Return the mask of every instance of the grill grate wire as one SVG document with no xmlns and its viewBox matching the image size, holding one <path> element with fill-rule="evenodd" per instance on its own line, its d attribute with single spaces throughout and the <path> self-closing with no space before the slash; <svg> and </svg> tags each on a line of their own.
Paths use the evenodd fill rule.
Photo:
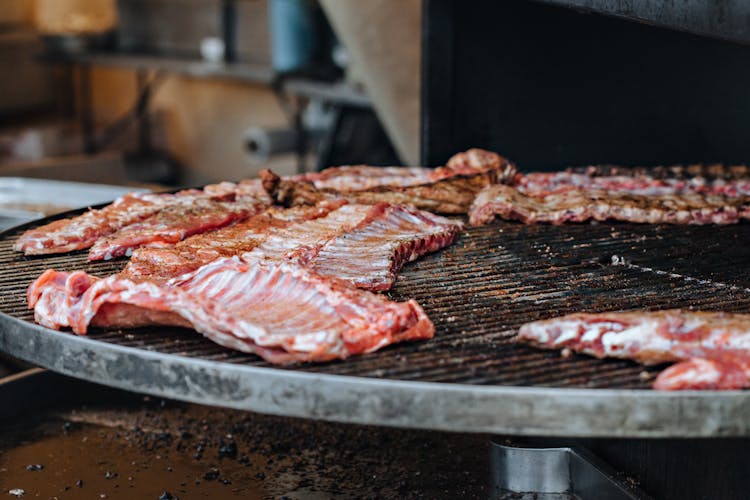
<svg viewBox="0 0 750 500">
<path fill-rule="evenodd" d="M 660 367 L 644 367 L 630 361 L 594 359 L 586 356 L 561 357 L 559 353 L 516 344 L 511 337 L 521 323 L 578 311 L 683 308 L 750 312 L 750 273 L 746 272 L 750 258 L 750 223 L 727 226 L 651 226 L 619 223 L 557 226 L 531 226 L 502 222 L 478 228 L 468 228 L 453 246 L 406 266 L 389 296 L 397 300 L 417 299 L 436 325 L 436 337 L 430 341 L 398 345 L 343 361 L 287 367 L 281 369 L 390 379 L 490 385 L 647 389 Z M 34 314 L 27 308 L 25 295 L 28 285 L 46 269 L 69 270 L 82 269 L 99 277 L 118 272 L 127 261 L 86 262 L 86 251 L 54 256 L 26 257 L 12 250 L 13 241 L 24 229 L 47 223 L 47 218 L 0 235 L 0 312 L 32 323 Z M 259 358 L 219 347 L 191 330 L 157 327 L 123 331 L 94 328 L 88 336 L 101 341 L 167 354 L 175 354 L 217 362 L 270 367 Z"/>
</svg>

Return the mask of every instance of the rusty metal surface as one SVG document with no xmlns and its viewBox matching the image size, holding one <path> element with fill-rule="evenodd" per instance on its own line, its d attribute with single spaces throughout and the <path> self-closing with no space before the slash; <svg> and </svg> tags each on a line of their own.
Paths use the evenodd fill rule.
<svg viewBox="0 0 750 500">
<path fill-rule="evenodd" d="M 648 390 L 660 367 L 645 368 L 630 361 L 593 359 L 585 356 L 561 357 L 558 353 L 515 344 L 510 336 L 525 322 L 571 312 L 690 307 L 707 310 L 750 311 L 750 274 L 739 272 L 750 259 L 750 225 L 689 227 L 618 224 L 540 226 L 500 223 L 467 230 L 452 247 L 407 266 L 390 295 L 396 299 L 416 298 L 436 324 L 437 333 L 432 341 L 400 345 L 344 361 L 276 369 L 254 356 L 225 349 L 186 329 L 155 328 L 124 331 L 93 330 L 87 339 L 34 326 L 24 295 L 28 283 L 48 267 L 63 270 L 82 269 L 101 276 L 120 270 L 125 260 L 88 264 L 85 252 L 51 257 L 24 257 L 10 250 L 21 228 L 7 232 L 0 241 L 0 349 L 60 372 L 132 390 L 229 407 L 334 420 L 467 431 L 592 436 L 705 436 L 750 434 L 750 394 L 742 391 L 665 394 Z"/>
</svg>

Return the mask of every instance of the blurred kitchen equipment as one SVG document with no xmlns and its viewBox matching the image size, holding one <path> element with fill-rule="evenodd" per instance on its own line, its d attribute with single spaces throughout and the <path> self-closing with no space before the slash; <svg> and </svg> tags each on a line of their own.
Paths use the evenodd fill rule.
<svg viewBox="0 0 750 500">
<path fill-rule="evenodd" d="M 75 125 L 71 122 L 55 121 L 50 120 L 41 123 L 37 123 L 27 126 L 11 128 L 5 128 L 0 131 L 0 175 L 2 175 L 2 168 L 8 164 L 37 161 L 45 158 L 75 154 L 81 152 L 80 141 Z"/>
<path fill-rule="evenodd" d="M 323 129 L 306 129 L 304 138 L 300 137 L 300 131 L 289 128 L 275 128 L 251 127 L 245 131 L 245 145 L 250 163 L 257 165 L 264 165 L 275 155 L 293 153 L 297 152 L 302 140 L 306 141 L 306 150 L 311 151 L 317 150 L 321 141 L 326 136 L 327 131 Z"/>
<path fill-rule="evenodd" d="M 249 157 L 250 162 L 254 164 L 262 164 L 268 161 L 271 156 L 277 154 L 295 152 L 299 139 L 299 133 L 293 129 L 268 129 L 260 127 L 251 127 L 246 130 L 245 135 L 245 144 Z"/>
<path fill-rule="evenodd" d="M 94 51 L 106 50 L 113 47 L 115 35 L 113 30 L 96 33 L 77 33 L 43 34 L 42 39 L 45 45 L 46 52 L 53 55 L 62 54 L 79 54 Z"/>
<path fill-rule="evenodd" d="M 407 164 L 419 164 L 419 131 L 420 53 L 421 47 L 420 34 L 422 2 L 418 0 L 386 0 L 375 2 L 351 2 L 347 0 L 321 0 L 321 4 L 340 40 L 346 48 L 353 64 L 374 104 L 375 110 L 403 162 Z"/>
<path fill-rule="evenodd" d="M 0 115 L 17 114 L 22 111 L 42 109 L 50 107 L 55 101 L 55 89 L 51 69 L 43 65 L 37 59 L 37 55 L 45 48 L 38 34 L 32 29 L 22 26 L 13 25 L 12 27 L 6 26 L 0 35 L 0 74 L 4 76 L 0 80 Z"/>
<path fill-rule="evenodd" d="M 250 162 L 254 164 L 264 164 L 274 155 L 293 153 L 305 155 L 309 152 L 317 152 L 326 142 L 334 132 L 333 128 L 337 118 L 335 107 L 326 105 L 320 97 L 312 97 L 300 115 L 297 128 L 279 128 L 249 127 L 245 133 L 245 145 L 248 152 Z"/>
<path fill-rule="evenodd" d="M 261 0 L 116 0 L 119 19 L 117 43 L 117 50 L 121 52 L 180 57 L 189 59 L 206 57 L 201 49 L 204 40 L 214 38 L 224 41 L 223 55 L 232 62 L 243 62 L 270 66 L 268 1 Z"/>
<path fill-rule="evenodd" d="M 314 11 L 314 4 L 309 0 L 269 0 L 269 17 L 271 29 L 272 62 L 275 70 L 281 72 L 287 72 L 303 69 L 311 63 L 316 47 L 316 35 Z"/>
<path fill-rule="evenodd" d="M 48 53 L 57 54 L 76 54 L 96 50 L 111 48 L 114 41 L 114 29 L 117 24 L 117 14 L 114 4 L 114 0 L 99 0 L 95 2 L 82 2 L 78 0 L 36 0 L 34 17 L 37 30 L 41 33 Z"/>
</svg>

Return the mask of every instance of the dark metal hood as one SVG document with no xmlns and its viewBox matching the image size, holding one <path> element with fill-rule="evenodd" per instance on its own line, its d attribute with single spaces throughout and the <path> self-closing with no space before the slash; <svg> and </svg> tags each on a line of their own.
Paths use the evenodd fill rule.
<svg viewBox="0 0 750 500">
<path fill-rule="evenodd" d="M 747 21 L 750 10 L 750 4 L 742 0 L 724 0 L 720 1 L 702 0 L 686 0 L 675 2 L 666 2 L 662 0 L 540 0 L 543 2 L 581 10 L 587 12 L 609 15 L 625 19 L 696 34 L 743 43 L 750 43 L 750 25 Z"/>
</svg>

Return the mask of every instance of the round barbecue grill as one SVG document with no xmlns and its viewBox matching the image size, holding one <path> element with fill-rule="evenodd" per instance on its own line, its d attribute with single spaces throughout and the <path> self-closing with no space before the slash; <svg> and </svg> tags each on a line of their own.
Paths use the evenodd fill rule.
<svg viewBox="0 0 750 500">
<path fill-rule="evenodd" d="M 28 258 L 12 250 L 12 243 L 23 230 L 50 222 L 50 218 L 9 230 L 0 236 L 0 349 L 22 359 L 68 375 L 116 387 L 164 397 L 266 413 L 348 422 L 459 431 L 533 435 L 652 437 L 750 436 L 750 391 L 656 393 L 648 388 L 661 367 L 645 367 L 629 361 L 601 360 L 575 355 L 570 357 L 514 343 L 511 337 L 521 323 L 575 311 L 681 308 L 736 311 L 750 311 L 750 279 L 736 273 L 739 264 L 749 261 L 750 248 L 737 243 L 750 240 L 750 224 L 716 227 L 645 226 L 626 224 L 574 225 L 562 227 L 502 223 L 466 230 L 454 246 L 407 266 L 390 294 L 395 299 L 416 298 L 434 322 L 437 331 L 434 340 L 399 345 L 343 361 L 287 367 L 273 367 L 255 356 L 225 349 L 187 329 L 156 327 L 122 331 L 95 329 L 85 338 L 35 325 L 24 294 L 29 283 L 46 269 L 68 270 L 81 269 L 101 277 L 119 271 L 126 261 L 87 262 L 85 252 Z"/>
</svg>

